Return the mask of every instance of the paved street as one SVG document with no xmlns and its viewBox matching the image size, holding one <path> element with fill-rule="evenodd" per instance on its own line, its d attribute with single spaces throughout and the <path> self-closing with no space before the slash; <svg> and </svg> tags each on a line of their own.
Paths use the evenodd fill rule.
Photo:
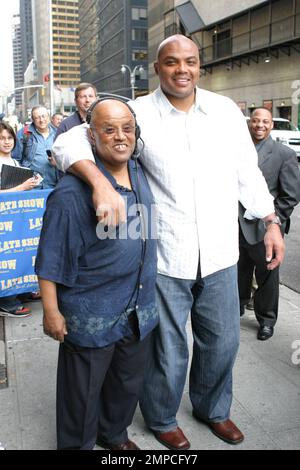
<svg viewBox="0 0 300 470">
<path fill-rule="evenodd" d="M 298 204 L 294 211 L 292 215 L 291 222 L 291 226 L 290 233 L 285 237 L 286 249 L 286 254 L 284 262 L 280 270 L 281 274 L 281 282 L 285 285 L 299 293 L 300 293 L 300 204 Z"/>
<path fill-rule="evenodd" d="M 256 337 L 257 325 L 253 313 L 249 310 L 241 321 L 241 345 L 234 373 L 234 400 L 232 410 L 232 417 L 245 433 L 247 439 L 239 446 L 230 446 L 217 439 L 204 425 L 197 422 L 192 418 L 187 385 L 178 416 L 179 423 L 191 441 L 192 449 L 282 449 L 300 449 L 300 317 L 300 295 L 282 285 L 280 292 L 280 314 L 274 337 L 265 342 L 257 341 Z M 55 383 L 57 348 L 57 343 L 43 335 L 41 303 L 32 304 L 33 316 L 22 319 L 5 319 L 6 334 L 5 357 L 3 344 L 0 340 L 0 365 L 5 359 L 8 371 L 8 387 L 0 390 L 0 441 L 9 449 L 43 449 L 55 449 Z M 151 432 L 145 426 L 138 411 L 133 424 L 130 429 L 130 436 L 143 449 L 164 449 L 154 438 Z M 189 341 L 192 342 L 189 328 Z"/>
</svg>

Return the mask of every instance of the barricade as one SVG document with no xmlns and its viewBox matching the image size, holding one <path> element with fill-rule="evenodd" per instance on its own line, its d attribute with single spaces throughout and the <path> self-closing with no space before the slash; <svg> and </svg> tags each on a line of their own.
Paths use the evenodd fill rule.
<svg viewBox="0 0 300 470">
<path fill-rule="evenodd" d="M 27 292 L 33 292 L 38 290 L 37 278 L 34 272 L 34 267 L 42 224 L 43 216 L 45 210 L 47 198 L 52 190 L 36 190 L 5 193 L 0 194 L 0 297 L 15 295 Z"/>
</svg>

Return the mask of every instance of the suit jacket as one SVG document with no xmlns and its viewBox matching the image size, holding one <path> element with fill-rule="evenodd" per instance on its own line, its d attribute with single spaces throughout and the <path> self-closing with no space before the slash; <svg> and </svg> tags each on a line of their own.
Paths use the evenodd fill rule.
<svg viewBox="0 0 300 470">
<path fill-rule="evenodd" d="M 288 233 L 290 225 L 290 217 L 294 208 L 300 200 L 300 174 L 297 160 L 296 153 L 288 147 L 274 140 L 269 136 L 260 148 L 258 152 L 258 165 L 262 172 L 266 180 L 270 192 L 274 198 L 275 211 L 282 223 L 282 233 Z M 265 229 L 262 220 L 256 219 L 250 221 L 244 218 L 245 208 L 239 203 L 239 223 L 244 236 L 249 244 L 254 244 L 263 240 L 265 233 Z"/>
</svg>

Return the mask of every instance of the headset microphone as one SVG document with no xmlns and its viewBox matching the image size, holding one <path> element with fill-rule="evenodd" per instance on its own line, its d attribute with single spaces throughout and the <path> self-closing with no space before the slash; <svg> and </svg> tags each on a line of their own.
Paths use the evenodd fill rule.
<svg viewBox="0 0 300 470">
<path fill-rule="evenodd" d="M 144 149 L 145 145 L 144 141 L 143 140 L 140 135 L 139 140 L 141 143 L 140 147 L 137 142 L 133 153 L 131 159 L 132 157 L 135 161 L 138 160 Z"/>
<path fill-rule="evenodd" d="M 91 123 L 92 115 L 93 112 L 96 106 L 103 101 L 112 100 L 120 102 L 126 105 L 133 117 L 135 122 L 135 134 L 136 142 L 141 136 L 141 132 L 140 127 L 137 122 L 136 115 L 134 111 L 130 105 L 129 105 L 125 99 L 118 98 L 114 97 L 108 97 L 97 98 L 92 104 L 88 110 L 87 113 L 86 117 L 86 121 L 89 125 Z"/>
</svg>

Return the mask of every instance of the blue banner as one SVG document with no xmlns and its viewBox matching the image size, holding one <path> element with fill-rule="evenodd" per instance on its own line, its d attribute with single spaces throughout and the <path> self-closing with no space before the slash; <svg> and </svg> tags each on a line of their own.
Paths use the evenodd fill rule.
<svg viewBox="0 0 300 470">
<path fill-rule="evenodd" d="M 34 267 L 42 224 L 42 220 L 46 205 L 46 201 L 48 196 L 52 190 L 31 190 L 29 191 L 24 191 L 4 193 L 0 193 L 0 297 L 15 295 L 27 292 L 33 292 L 38 290 L 38 286 L 37 277 L 34 272 Z"/>
</svg>

